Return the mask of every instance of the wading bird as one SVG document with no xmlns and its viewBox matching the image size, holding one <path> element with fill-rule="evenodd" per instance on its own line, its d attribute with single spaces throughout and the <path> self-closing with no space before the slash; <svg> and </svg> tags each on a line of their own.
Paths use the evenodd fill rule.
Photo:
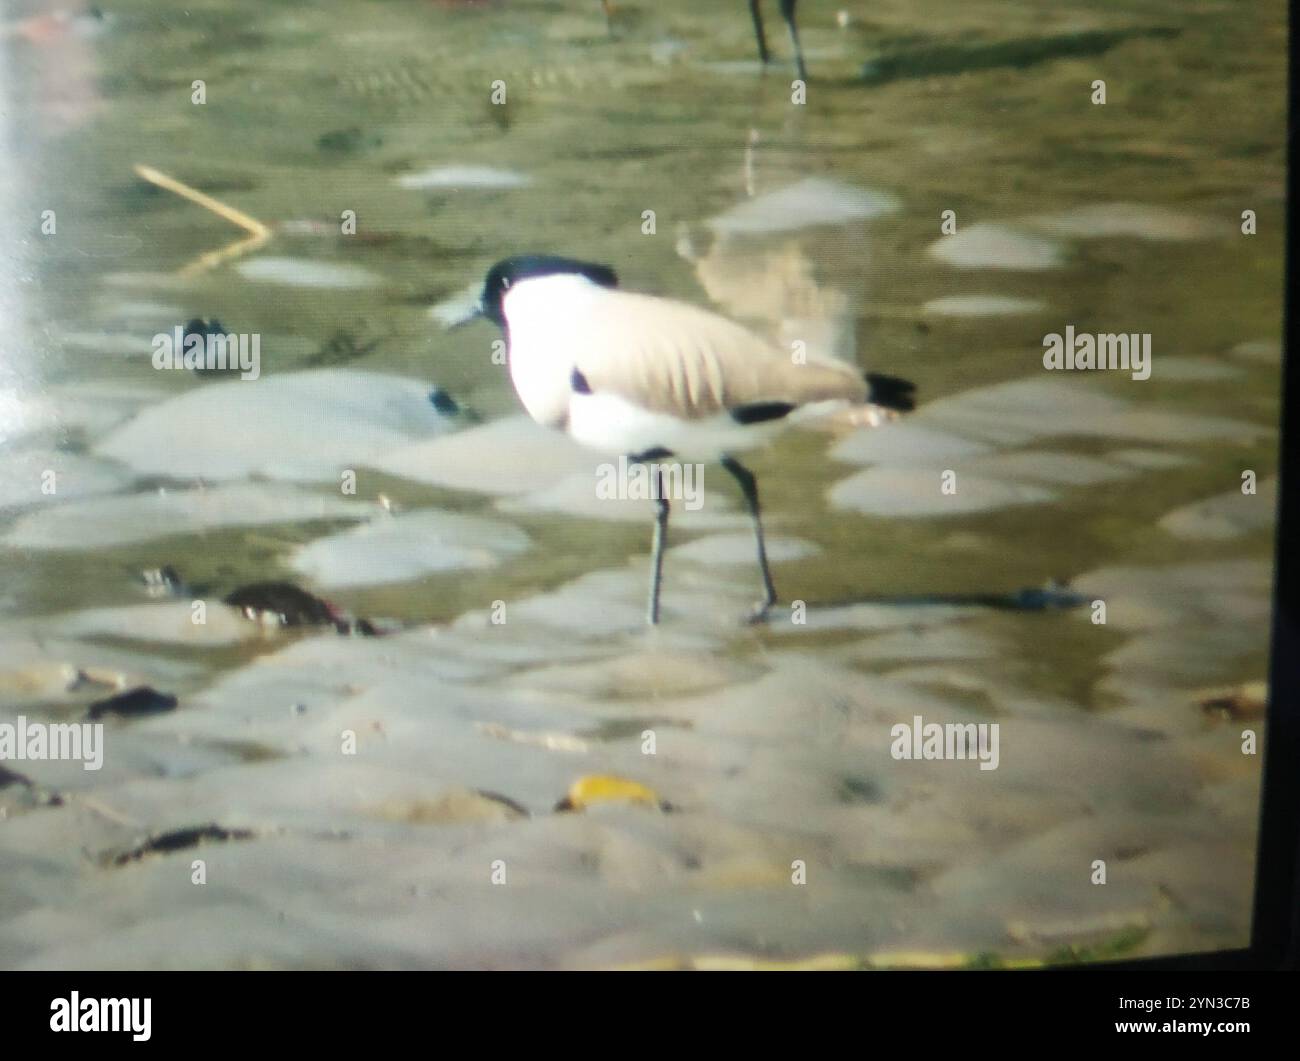
<svg viewBox="0 0 1300 1061">
<path fill-rule="evenodd" d="M 763 593 L 750 618 L 760 622 L 777 598 L 766 556 L 756 478 L 733 454 L 765 443 L 787 423 L 865 409 L 870 420 L 882 412 L 912 409 L 914 385 L 898 378 L 861 372 L 845 362 L 809 353 L 797 359 L 726 318 L 686 302 L 620 290 L 615 272 L 608 266 L 548 255 L 521 255 L 500 260 L 489 270 L 477 305 L 469 316 L 485 316 L 505 330 L 509 372 L 520 401 L 538 424 L 564 431 L 584 446 L 646 464 L 670 456 L 719 462 L 738 482 L 754 527 Z M 657 624 L 664 549 L 670 506 L 656 468 L 657 504 L 647 618 Z"/>
</svg>

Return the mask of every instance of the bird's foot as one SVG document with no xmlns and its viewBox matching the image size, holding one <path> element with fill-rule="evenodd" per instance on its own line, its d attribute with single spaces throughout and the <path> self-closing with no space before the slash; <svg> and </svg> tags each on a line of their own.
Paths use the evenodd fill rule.
<svg viewBox="0 0 1300 1061">
<path fill-rule="evenodd" d="M 751 626 L 767 623 L 770 609 L 774 601 L 765 601 L 757 603 L 747 615 L 745 619 L 746 624 Z"/>
</svg>

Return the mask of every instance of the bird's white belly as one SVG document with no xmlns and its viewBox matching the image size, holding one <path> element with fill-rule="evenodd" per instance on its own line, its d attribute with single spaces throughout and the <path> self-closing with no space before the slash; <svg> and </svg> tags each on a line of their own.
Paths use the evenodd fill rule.
<svg viewBox="0 0 1300 1061">
<path fill-rule="evenodd" d="M 591 448 L 621 455 L 636 455 L 662 449 L 687 459 L 713 460 L 723 454 L 741 451 L 764 443 L 780 430 L 780 422 L 745 426 L 738 424 L 726 413 L 695 420 L 686 420 L 667 414 L 646 410 L 619 396 L 607 394 L 571 394 L 569 405 L 568 431 L 574 439 Z"/>
</svg>

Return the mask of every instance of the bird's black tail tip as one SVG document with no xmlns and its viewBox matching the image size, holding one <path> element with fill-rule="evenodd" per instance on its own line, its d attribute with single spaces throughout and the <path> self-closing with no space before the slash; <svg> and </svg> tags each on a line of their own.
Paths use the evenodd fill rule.
<svg viewBox="0 0 1300 1061">
<path fill-rule="evenodd" d="M 865 376 L 869 386 L 868 403 L 901 412 L 907 412 L 915 409 L 915 383 L 896 377 L 873 373 L 869 373 Z"/>
</svg>

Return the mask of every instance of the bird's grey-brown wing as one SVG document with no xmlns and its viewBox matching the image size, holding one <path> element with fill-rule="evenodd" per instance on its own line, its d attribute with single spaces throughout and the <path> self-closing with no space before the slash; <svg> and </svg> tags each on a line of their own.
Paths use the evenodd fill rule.
<svg viewBox="0 0 1300 1061">
<path fill-rule="evenodd" d="M 868 387 L 859 370 L 847 364 L 815 356 L 799 361 L 739 325 L 709 311 L 681 302 L 627 292 L 608 292 L 595 311 L 584 315 L 571 337 L 574 363 L 584 385 L 593 393 L 613 393 L 642 408 L 692 420 L 770 403 L 794 406 L 828 400 L 865 401 Z"/>
</svg>

